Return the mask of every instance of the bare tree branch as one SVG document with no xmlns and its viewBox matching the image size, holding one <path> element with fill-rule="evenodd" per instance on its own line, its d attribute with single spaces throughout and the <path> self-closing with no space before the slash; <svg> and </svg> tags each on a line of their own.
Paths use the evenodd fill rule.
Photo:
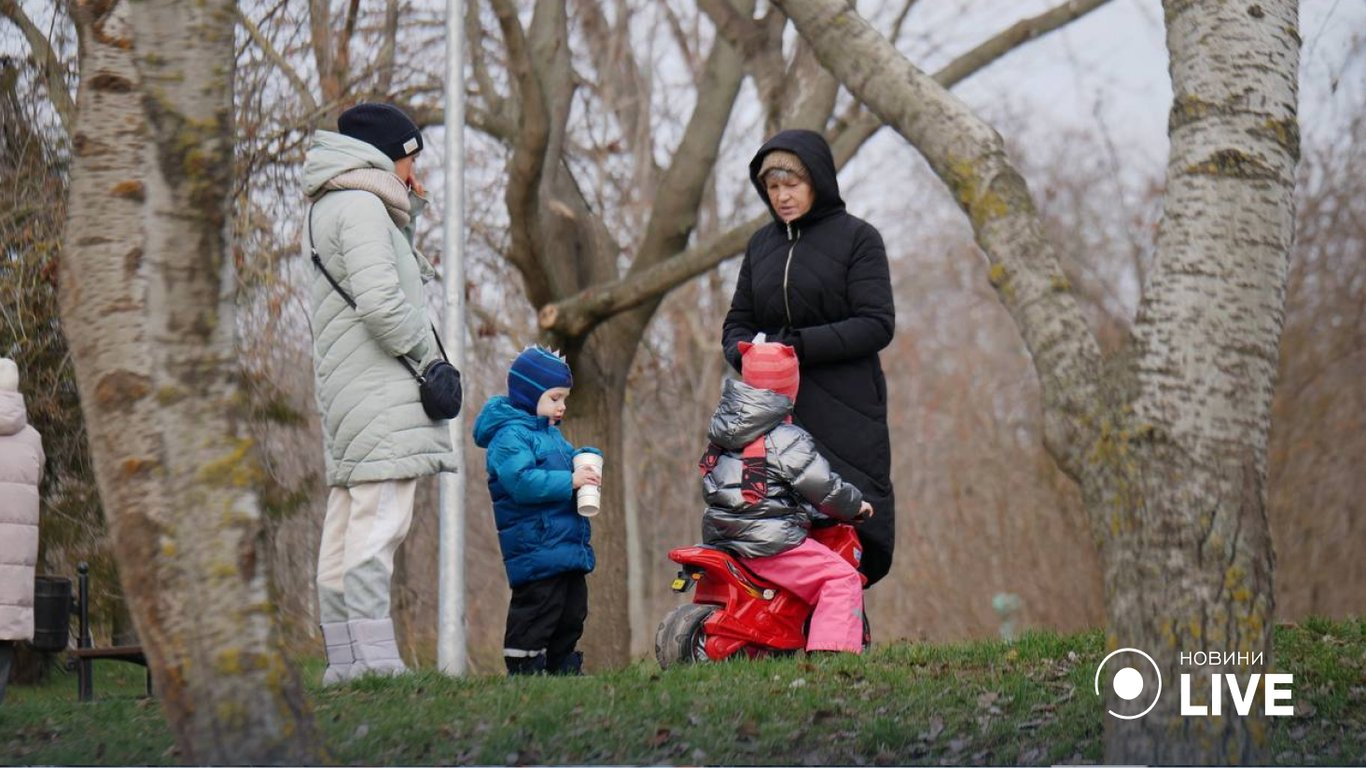
<svg viewBox="0 0 1366 768">
<path fill-rule="evenodd" d="M 515 126 L 520 122 L 517 114 L 508 114 L 510 107 L 508 102 L 495 86 L 487 63 L 484 48 L 479 42 L 485 34 L 479 19 L 478 2 L 466 2 L 465 29 L 466 40 L 470 42 L 467 47 L 477 90 L 485 102 L 489 116 L 497 118 L 496 125 Z M 512 136 L 508 135 L 503 141 L 509 141 Z"/>
<path fill-rule="evenodd" d="M 791 80 L 783 58 L 781 41 L 786 19 L 772 10 L 761 19 L 753 19 L 753 8 L 743 14 L 731 0 L 699 0 L 698 5 L 716 26 L 717 35 L 743 54 L 745 63 L 753 79 L 766 114 L 765 125 L 766 133 L 771 133 L 782 121 L 782 115 L 790 106 L 786 98 L 793 83 L 804 86 L 800 81 Z"/>
<path fill-rule="evenodd" d="M 569 337 L 581 336 L 604 319 L 634 308 L 659 297 L 686 281 L 703 273 L 742 251 L 754 230 L 771 220 L 768 214 L 763 214 L 732 228 L 720 236 L 687 250 L 639 272 L 634 272 L 626 279 L 592 287 L 569 299 L 546 305 L 540 310 L 538 321 L 542 329 Z"/>
<path fill-rule="evenodd" d="M 696 76 L 700 68 L 700 53 L 694 49 L 690 40 L 690 36 L 684 28 L 683 21 L 671 3 L 665 3 L 664 8 L 671 37 L 682 52 L 691 72 Z"/>
<path fill-rule="evenodd" d="M 63 65 L 48 39 L 18 4 L 17 0 L 0 0 L 0 15 L 10 19 L 22 32 L 31 49 L 35 59 L 40 62 L 50 99 L 68 136 L 70 136 L 74 125 L 76 107 L 66 84 Z"/>
<path fill-rule="evenodd" d="M 350 40 L 354 37 L 359 11 L 360 0 L 350 0 L 344 22 L 344 30 L 341 43 L 343 48 L 349 44 Z"/>
<path fill-rule="evenodd" d="M 904 5 L 893 22 L 889 35 L 889 39 L 895 42 L 900 39 L 905 21 L 919 0 L 906 0 Z"/>
<path fill-rule="evenodd" d="M 334 56 L 334 73 L 338 81 L 342 83 L 341 92 L 346 93 L 351 92 L 354 83 L 350 58 L 351 46 L 354 37 L 359 9 L 359 0 L 350 0 L 344 18 L 342 31 L 336 40 Z"/>
<path fill-rule="evenodd" d="M 395 70 L 396 48 L 396 42 L 399 24 L 398 0 L 387 0 L 383 27 L 381 35 L 381 43 L 377 58 L 377 89 L 379 93 L 388 93 L 391 89 Z M 476 4 L 470 3 L 471 7 Z"/>
<path fill-rule="evenodd" d="M 334 65 L 332 42 L 330 0 L 309 0 L 310 43 L 313 49 L 316 68 L 318 72 L 323 101 L 331 102 L 337 99 L 340 89 Z"/>
<path fill-rule="evenodd" d="M 551 146 L 547 156 L 556 158 L 564 156 L 561 150 L 567 138 L 567 125 L 575 91 L 581 80 L 574 71 L 568 41 L 568 12 L 563 0 L 537 0 L 527 35 L 529 58 L 539 85 L 539 92 L 548 114 Z"/>
<path fill-rule="evenodd" d="M 238 20 L 251 39 L 261 50 L 266 57 L 286 78 L 303 104 L 307 113 L 311 115 L 318 112 L 318 103 L 311 90 L 295 68 L 291 66 L 262 33 L 260 29 L 246 14 L 239 3 L 234 9 Z"/>
<path fill-rule="evenodd" d="M 568 12 L 563 0 L 537 0 L 527 34 L 529 57 L 546 119 L 546 140 L 543 144 L 539 186 L 508 193 L 523 195 L 535 203 L 527 206 L 525 219 L 513 222 L 513 235 L 520 226 L 537 235 L 530 242 L 537 272 L 527 283 L 527 297 L 536 306 L 542 306 L 560 296 L 575 293 L 591 285 L 615 280 L 619 276 L 618 257 L 621 251 L 599 213 L 595 211 L 569 164 L 571 141 L 568 125 L 580 80 L 573 69 L 569 45 Z M 564 247 L 574 247 L 581 258 L 565 258 Z"/>
<path fill-rule="evenodd" d="M 1064 3 L 1039 15 L 1020 21 L 968 52 L 952 61 L 935 75 L 935 79 L 947 89 L 1005 55 L 1021 45 L 1057 29 L 1106 4 L 1111 0 L 1069 0 Z"/>
<path fill-rule="evenodd" d="M 511 145 L 518 134 L 517 129 L 501 116 L 481 107 L 466 103 L 466 124 L 471 127 L 505 144 Z M 435 125 L 441 122 L 444 110 L 432 108 L 430 109 L 415 109 L 410 113 L 419 126 Z"/>
<path fill-rule="evenodd" d="M 958 57 L 933 75 L 933 80 L 946 89 L 950 89 L 963 80 L 980 71 L 1015 49 L 1063 26 L 1110 2 L 1110 0 L 1069 0 L 1063 4 L 1036 16 L 1022 20 Z M 852 156 L 862 144 L 885 124 L 877 115 L 871 112 L 863 112 L 831 143 L 837 162 L 843 162 Z"/>
<path fill-rule="evenodd" d="M 610 289 L 624 284 L 621 280 L 595 282 L 610 288 L 599 296 L 592 286 L 569 302 L 546 305 L 539 319 L 544 330 L 571 337 L 583 335 L 597 322 L 614 314 L 658 300 L 662 293 L 652 293 L 648 287 L 642 294 L 638 276 L 648 272 L 645 284 L 662 287 L 660 280 L 674 279 L 680 269 L 687 270 L 690 262 L 681 262 L 663 270 L 654 270 L 654 266 L 685 248 L 695 226 L 697 214 L 744 74 L 743 58 L 724 38 L 718 37 L 713 44 L 698 87 L 699 98 L 687 126 L 682 133 L 683 138 L 659 186 L 670 191 L 667 195 L 656 196 L 644 237 L 630 271 L 633 279 L 621 293 Z M 571 314 L 564 318 L 576 329 L 566 334 L 559 320 L 565 304 L 572 304 Z M 744 241 L 745 232 L 732 232 L 720 245 Z M 586 295 L 597 296 L 588 307 L 578 307 L 577 298 Z M 744 8 L 752 13 L 752 0 L 744 0 Z M 695 257 L 704 260 L 710 257 L 709 251 Z M 637 319 L 642 323 L 649 321 L 647 313 Z"/>
<path fill-rule="evenodd" d="M 757 55 L 767 42 L 767 36 L 764 28 L 752 17 L 752 13 L 742 14 L 730 0 L 697 0 L 698 7 L 709 17 L 716 28 L 716 33 L 747 59 Z"/>
<path fill-rule="evenodd" d="M 743 60 L 739 52 L 723 39 L 719 38 L 713 44 L 697 91 L 698 99 L 678 147 L 659 185 L 669 193 L 656 196 L 639 254 L 630 271 L 643 270 L 684 248 L 692 232 L 707 182 L 716 164 L 722 139 L 743 79 Z M 752 13 L 753 0 L 743 0 Z"/>
<path fill-rule="evenodd" d="M 549 286 L 536 266 L 537 241 L 535 223 L 538 210 L 538 194 L 551 132 L 550 121 L 541 87 L 516 7 L 510 0 L 491 0 L 504 40 L 508 57 L 507 65 L 514 81 L 521 115 L 520 130 L 510 161 L 506 197 L 509 211 L 511 241 L 506 256 L 523 277 L 529 299 L 535 304 L 545 304 L 550 296 Z"/>
<path fill-rule="evenodd" d="M 770 134 L 782 128 L 803 128 L 819 131 L 827 124 L 833 112 L 839 89 L 839 82 L 823 66 L 809 45 L 800 40 L 793 60 L 783 81 L 797 86 L 787 89 L 786 96 L 778 105 L 776 122 L 768 128 Z"/>
<path fill-rule="evenodd" d="M 527 345 L 527 341 L 524 339 L 522 329 L 506 321 L 501 314 L 487 308 L 476 300 L 468 303 L 468 310 L 481 325 L 494 330 L 499 335 L 507 338 L 514 349 L 520 349 Z"/>
<path fill-rule="evenodd" d="M 629 144 L 638 161 L 652 162 L 652 134 L 649 122 L 649 83 L 642 75 L 633 55 L 629 37 L 631 16 L 626 12 L 617 18 L 615 26 L 609 23 L 598 2 L 576 3 L 576 19 L 588 37 L 602 42 L 589 48 L 598 77 L 597 82 L 592 84 L 615 115 L 622 128 L 622 136 Z"/>
</svg>

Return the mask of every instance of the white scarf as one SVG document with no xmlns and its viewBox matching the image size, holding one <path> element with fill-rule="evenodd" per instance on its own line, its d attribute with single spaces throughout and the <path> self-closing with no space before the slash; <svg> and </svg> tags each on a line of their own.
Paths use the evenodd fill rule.
<svg viewBox="0 0 1366 768">
<path fill-rule="evenodd" d="M 410 213 L 411 207 L 406 185 L 394 173 L 374 168 L 362 168 L 347 171 L 337 175 L 324 184 L 315 198 L 325 192 L 343 190 L 358 190 L 370 192 L 380 198 L 395 225 L 401 229 L 407 226 L 411 219 Z"/>
</svg>

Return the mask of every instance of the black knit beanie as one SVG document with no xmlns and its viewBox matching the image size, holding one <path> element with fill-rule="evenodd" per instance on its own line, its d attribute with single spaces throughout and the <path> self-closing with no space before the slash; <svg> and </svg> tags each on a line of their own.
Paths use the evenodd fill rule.
<svg viewBox="0 0 1366 768">
<path fill-rule="evenodd" d="M 338 129 L 341 134 L 369 143 L 377 148 L 392 160 L 398 160 L 417 153 L 423 148 L 423 140 L 419 128 L 409 116 L 393 105 L 382 103 L 362 103 L 345 110 L 338 119 Z"/>
</svg>

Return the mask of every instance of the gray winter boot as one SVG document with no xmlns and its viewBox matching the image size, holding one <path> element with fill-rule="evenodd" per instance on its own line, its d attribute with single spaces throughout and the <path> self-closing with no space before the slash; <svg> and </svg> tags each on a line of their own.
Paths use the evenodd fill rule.
<svg viewBox="0 0 1366 768">
<path fill-rule="evenodd" d="M 397 648 L 392 619 L 357 619 L 348 621 L 351 637 L 354 657 L 353 676 L 358 676 L 363 674 L 398 675 L 408 671 L 402 660 Z"/>
<path fill-rule="evenodd" d="M 347 681 L 354 677 L 354 656 L 351 636 L 347 622 L 329 622 L 320 624 L 325 645 L 328 664 L 321 681 L 325 687 Z"/>
</svg>

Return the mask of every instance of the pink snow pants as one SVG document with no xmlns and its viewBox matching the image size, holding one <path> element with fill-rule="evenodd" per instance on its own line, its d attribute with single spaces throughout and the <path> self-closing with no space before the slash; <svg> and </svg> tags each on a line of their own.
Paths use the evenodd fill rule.
<svg viewBox="0 0 1366 768">
<path fill-rule="evenodd" d="M 860 653 L 862 649 L 862 611 L 863 601 L 861 580 L 857 570 L 824 545 L 808 538 L 798 547 L 776 555 L 743 559 L 744 564 L 760 576 L 791 591 L 804 601 L 814 606 L 806 647 L 807 651 L 839 651 Z"/>
</svg>

